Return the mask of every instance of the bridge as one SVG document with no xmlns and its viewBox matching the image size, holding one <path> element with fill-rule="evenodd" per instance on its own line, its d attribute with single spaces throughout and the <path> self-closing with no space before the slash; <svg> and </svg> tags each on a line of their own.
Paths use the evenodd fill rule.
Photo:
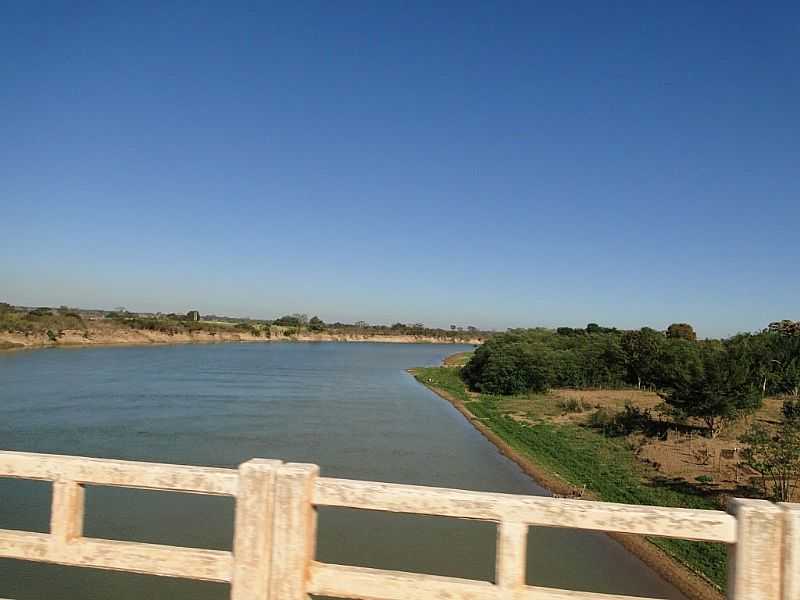
<svg viewBox="0 0 800 600">
<path fill-rule="evenodd" d="M 728 597 L 733 600 L 800 600 L 800 504 L 775 504 L 762 500 L 732 499 L 727 512 L 721 511 L 630 505 L 339 479 L 320 476 L 318 466 L 253 458 L 234 469 L 164 464 L 0 451 L 0 476 L 53 482 L 50 533 L 0 529 L 0 557 L 182 578 L 229 583 L 231 600 L 306 600 L 310 594 L 362 600 L 574 600 L 636 600 L 626 596 L 590 593 L 526 585 L 525 569 L 526 537 L 530 526 L 558 527 L 726 543 L 729 549 Z M 318 505 L 491 521 L 497 525 L 495 578 L 492 582 L 324 563 L 315 560 L 316 512 Z M 232 552 L 83 537 L 84 489 L 85 484 L 235 497 L 235 519 Z"/>
</svg>

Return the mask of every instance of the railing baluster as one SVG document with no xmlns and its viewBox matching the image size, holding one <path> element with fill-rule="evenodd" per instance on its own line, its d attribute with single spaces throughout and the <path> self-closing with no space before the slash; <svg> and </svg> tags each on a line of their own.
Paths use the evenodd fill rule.
<svg viewBox="0 0 800 600">
<path fill-rule="evenodd" d="M 740 499 L 731 499 L 727 510 L 737 518 L 737 543 L 729 546 L 728 581 L 728 599 L 733 600 L 781 600 L 783 511 L 776 505 L 764 500 Z"/>
<path fill-rule="evenodd" d="M 496 585 L 504 590 L 509 592 L 508 596 L 513 598 L 513 592 L 525 586 L 526 555 L 527 545 L 528 524 L 519 522 L 503 521 L 498 524 L 497 533 L 495 579 Z"/>
<path fill-rule="evenodd" d="M 269 600 L 269 579 L 272 556 L 275 478 L 277 470 L 281 462 L 276 460 L 253 459 L 240 465 L 238 470 L 239 478 L 236 506 L 233 550 L 234 562 L 231 585 L 231 600 Z"/>
<path fill-rule="evenodd" d="M 312 502 L 314 482 L 320 469 L 317 465 L 288 463 L 278 467 L 275 489 L 275 517 L 274 521 L 272 567 L 270 578 L 270 600 L 304 600 L 308 599 L 307 586 L 311 563 L 314 557 L 316 542 L 316 509 Z"/>
<path fill-rule="evenodd" d="M 82 485 L 70 480 L 55 480 L 53 484 L 50 530 L 55 542 L 59 544 L 64 544 L 83 535 L 84 507 L 84 489 Z"/>
<path fill-rule="evenodd" d="M 783 528 L 783 600 L 800 600 L 800 504 L 783 503 L 779 505 L 783 512 Z"/>
</svg>

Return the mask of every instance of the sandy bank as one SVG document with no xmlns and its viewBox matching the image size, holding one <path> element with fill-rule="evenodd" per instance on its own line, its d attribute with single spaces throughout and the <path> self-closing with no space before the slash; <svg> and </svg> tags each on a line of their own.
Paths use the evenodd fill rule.
<svg viewBox="0 0 800 600">
<path fill-rule="evenodd" d="M 32 334 L 0 332 L 0 349 L 9 350 L 54 347 L 104 346 L 113 345 L 142 345 L 161 344 L 255 342 L 366 342 L 397 343 L 453 343 L 480 344 L 480 340 L 455 341 L 450 338 L 441 338 L 430 336 L 398 335 L 335 335 L 324 333 L 305 333 L 289 337 L 280 337 L 266 338 L 246 332 L 234 331 L 202 331 L 171 333 L 149 330 L 122 328 L 90 328 L 86 330 L 64 330 L 54 341 L 46 334 Z"/>
</svg>

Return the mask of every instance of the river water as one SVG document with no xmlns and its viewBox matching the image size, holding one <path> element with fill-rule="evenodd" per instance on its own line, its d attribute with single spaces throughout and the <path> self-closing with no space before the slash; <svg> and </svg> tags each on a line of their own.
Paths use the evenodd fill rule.
<svg viewBox="0 0 800 600">
<path fill-rule="evenodd" d="M 457 346 L 359 343 L 285 343 L 60 349 L 0 354 L 0 445 L 1 449 L 230 467 L 254 457 L 318 463 L 326 476 L 528 494 L 546 494 L 483 438 L 456 410 L 404 372 L 409 367 L 438 364 L 446 355 L 466 348 Z M 342 509 L 321 509 L 319 519 L 318 560 L 488 580 L 493 576 L 495 532 L 493 524 L 434 517 L 403 516 Z M 222 549 L 232 547 L 233 499 L 88 486 L 86 496 L 86 536 Z M 530 584 L 590 591 L 679 599 L 680 594 L 627 551 L 602 534 L 543 528 L 530 528 L 527 577 Z M 0 596 L 22 600 L 142 600 L 210 600 L 227 598 L 229 586 L 0 559 Z M 48 531 L 50 487 L 47 483 L 0 479 L 0 528 Z"/>
</svg>

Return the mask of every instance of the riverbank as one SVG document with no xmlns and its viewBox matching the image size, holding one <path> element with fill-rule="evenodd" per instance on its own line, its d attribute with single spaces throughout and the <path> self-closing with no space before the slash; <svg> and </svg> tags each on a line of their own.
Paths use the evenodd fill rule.
<svg viewBox="0 0 800 600">
<path fill-rule="evenodd" d="M 363 335 L 331 334 L 323 332 L 305 332 L 289 336 L 269 337 L 242 331 L 210 331 L 204 330 L 171 333 L 153 330 L 122 328 L 90 328 L 83 330 L 64 330 L 53 336 L 43 333 L 0 332 L 0 350 L 15 350 L 66 347 L 109 346 L 144 345 L 229 343 L 302 342 L 356 342 L 438 344 L 481 344 L 481 339 L 457 340 L 447 337 L 404 335 Z"/>
<path fill-rule="evenodd" d="M 643 484 L 627 456 L 630 452 L 621 445 L 600 435 L 573 428 L 552 427 L 544 423 L 533 426 L 519 422 L 495 410 L 490 401 L 466 390 L 454 368 L 446 367 L 408 370 L 418 381 L 449 402 L 504 455 L 516 463 L 525 473 L 554 494 L 615 502 L 712 508 L 698 499 L 682 497 L 679 492 L 671 490 L 652 490 Z M 720 545 L 669 539 L 649 539 L 641 536 L 609 534 L 692 600 L 720 600 L 723 596 L 721 589 L 725 581 L 725 549 Z M 587 481 L 591 483 L 586 490 L 582 487 Z"/>
</svg>

